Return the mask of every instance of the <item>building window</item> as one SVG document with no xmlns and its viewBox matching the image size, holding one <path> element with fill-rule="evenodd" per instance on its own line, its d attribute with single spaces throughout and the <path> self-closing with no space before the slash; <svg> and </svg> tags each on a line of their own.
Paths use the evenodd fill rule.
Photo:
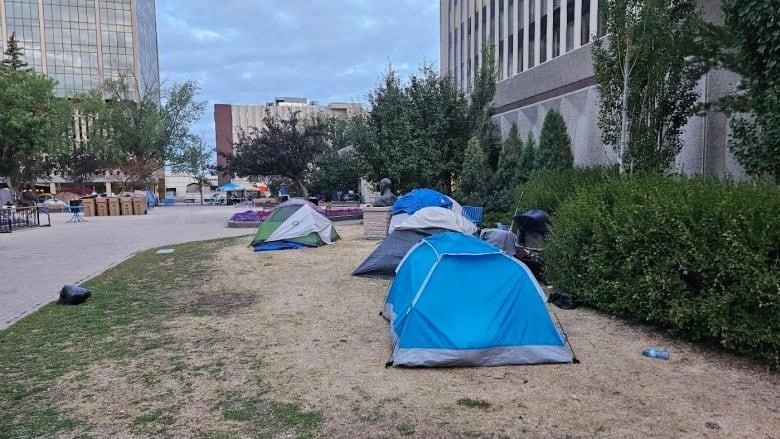
<svg viewBox="0 0 780 439">
<path fill-rule="evenodd" d="M 471 88 L 471 79 L 472 67 L 471 60 L 470 57 L 467 61 L 467 75 L 466 79 L 467 87 Z"/>
<path fill-rule="evenodd" d="M 482 10 L 482 35 L 481 33 L 483 45 L 486 40 L 486 30 L 488 26 L 486 21 L 487 17 L 487 7 L 483 5 Z"/>
<path fill-rule="evenodd" d="M 466 57 L 470 57 L 471 52 L 472 48 L 472 36 L 471 21 L 471 17 L 469 17 L 467 21 L 467 46 Z"/>
<path fill-rule="evenodd" d="M 509 0 L 507 9 L 508 11 L 508 34 L 513 34 L 514 32 L 514 0 Z"/>
<path fill-rule="evenodd" d="M 490 40 L 491 42 L 495 41 L 495 28 L 496 6 L 496 0 L 491 0 L 491 10 L 490 14 L 489 33 Z"/>
<path fill-rule="evenodd" d="M 547 11 L 547 1 L 553 1 L 551 0 L 538 0 L 541 1 L 541 6 L 540 11 L 541 11 L 540 34 L 540 62 L 545 62 L 547 59 L 547 37 L 548 39 L 547 30 L 547 22 L 548 18 Z"/>
<path fill-rule="evenodd" d="M 524 50 L 523 29 L 519 29 L 517 37 L 517 74 L 524 70 L 524 64 L 523 56 Z"/>
<path fill-rule="evenodd" d="M 525 42 L 523 32 L 524 34 L 524 9 L 523 9 L 525 0 L 518 0 L 518 13 L 519 21 L 518 19 L 517 40 L 517 71 L 518 73 L 524 70 L 523 60 L 524 46 Z"/>
<path fill-rule="evenodd" d="M 529 27 L 528 56 L 528 68 L 533 67 L 535 63 L 535 50 L 534 48 L 536 35 L 535 34 L 535 4 L 537 0 L 526 0 L 529 1 Z"/>
<path fill-rule="evenodd" d="M 584 45 L 590 42 L 590 18 L 590 0 L 586 0 L 582 2 L 581 31 L 581 44 Z"/>
<path fill-rule="evenodd" d="M 566 35 L 566 52 L 573 50 L 574 40 L 574 0 L 567 0 L 567 12 Z"/>
<path fill-rule="evenodd" d="M 499 65 L 499 80 L 503 80 L 505 76 L 504 61 L 504 16 L 505 18 L 504 2 L 503 0 L 499 0 L 499 25 L 498 23 L 499 31 L 498 55 Z"/>
<path fill-rule="evenodd" d="M 553 23 L 553 33 L 552 37 L 553 43 L 553 50 L 552 57 L 556 57 L 560 55 L 560 31 L 561 27 L 560 18 L 560 14 L 561 0 L 554 0 Z"/>
<path fill-rule="evenodd" d="M 455 67 L 456 73 L 455 77 L 457 78 L 457 67 L 459 59 L 458 54 L 458 29 L 456 26 L 454 33 L 455 38 L 454 41 L 454 50 L 452 59 L 453 61 L 453 66 Z"/>
</svg>

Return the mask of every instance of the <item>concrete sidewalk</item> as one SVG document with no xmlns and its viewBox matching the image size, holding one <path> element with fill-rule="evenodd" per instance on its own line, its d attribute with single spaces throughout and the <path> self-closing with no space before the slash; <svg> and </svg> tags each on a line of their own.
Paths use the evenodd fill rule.
<svg viewBox="0 0 780 439">
<path fill-rule="evenodd" d="M 58 298 L 58 293 L 64 284 L 79 283 L 100 273 L 140 251 L 159 246 L 224 237 L 253 234 L 255 229 L 227 229 L 227 221 L 233 213 L 242 210 L 231 206 L 175 206 L 156 208 L 145 216 L 89 217 L 85 223 L 65 223 L 72 215 L 67 213 L 52 213 L 52 227 L 15 231 L 9 234 L 0 234 L 0 330 L 4 329 L 23 316 Z"/>
</svg>

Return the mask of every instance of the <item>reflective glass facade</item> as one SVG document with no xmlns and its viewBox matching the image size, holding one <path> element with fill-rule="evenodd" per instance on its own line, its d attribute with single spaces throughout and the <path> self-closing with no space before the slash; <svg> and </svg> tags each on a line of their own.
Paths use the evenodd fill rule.
<svg viewBox="0 0 780 439">
<path fill-rule="evenodd" d="M 119 75 L 138 79 L 141 93 L 159 81 L 155 8 L 155 0 L 0 0 L 0 47 L 4 48 L 7 40 L 14 31 L 25 53 L 25 60 L 30 66 L 51 76 L 58 82 L 57 93 L 62 96 L 70 96 L 88 91 L 104 79 Z"/>
<path fill-rule="evenodd" d="M 156 23 L 155 0 L 136 0 L 137 7 L 136 21 L 139 70 L 141 90 L 146 90 L 152 85 L 159 84 L 159 73 L 158 52 Z"/>
</svg>

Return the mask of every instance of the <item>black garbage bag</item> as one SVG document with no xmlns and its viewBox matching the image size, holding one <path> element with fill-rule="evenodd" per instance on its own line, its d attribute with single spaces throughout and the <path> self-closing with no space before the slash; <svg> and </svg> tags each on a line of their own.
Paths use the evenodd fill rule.
<svg viewBox="0 0 780 439">
<path fill-rule="evenodd" d="M 76 305 L 81 303 L 85 301 L 90 297 L 91 293 L 89 289 L 84 288 L 74 285 L 65 285 L 60 292 L 59 299 L 57 303 L 62 304 Z"/>
<path fill-rule="evenodd" d="M 552 291 L 549 296 L 548 301 L 552 303 L 558 307 L 562 309 L 574 309 L 578 307 L 578 302 L 574 294 L 570 292 L 566 291 Z"/>
</svg>

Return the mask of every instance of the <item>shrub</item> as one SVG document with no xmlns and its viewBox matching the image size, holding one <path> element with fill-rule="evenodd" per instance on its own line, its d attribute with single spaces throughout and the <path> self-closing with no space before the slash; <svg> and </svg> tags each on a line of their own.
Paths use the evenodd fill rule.
<svg viewBox="0 0 780 439">
<path fill-rule="evenodd" d="M 581 190 L 558 208 L 552 219 L 553 228 L 546 244 L 545 260 L 549 278 L 557 287 L 574 291 L 583 302 L 598 309 L 620 316 L 653 323 L 687 338 L 718 343 L 728 349 L 758 357 L 780 366 L 780 190 L 775 186 L 735 184 L 705 180 L 672 179 L 657 176 L 623 180 L 615 179 Z"/>
<path fill-rule="evenodd" d="M 568 134 L 565 122 L 561 114 L 556 111 L 549 111 L 545 117 L 539 139 L 536 157 L 536 168 L 543 169 L 567 169 L 573 167 L 573 160 L 571 139 Z"/>
<path fill-rule="evenodd" d="M 523 143 L 519 137 L 517 125 L 513 123 L 505 140 L 499 156 L 498 168 L 494 176 L 494 187 L 497 191 L 515 187 L 520 181 L 520 162 L 523 149 Z"/>
<path fill-rule="evenodd" d="M 536 170 L 527 183 L 516 188 L 514 197 L 515 205 L 522 211 L 533 208 L 543 209 L 551 214 L 555 211 L 560 203 L 573 195 L 582 187 L 589 187 L 604 182 L 612 176 L 617 174 L 613 171 L 602 168 L 572 168 L 574 169 L 551 170 Z"/>
<path fill-rule="evenodd" d="M 465 151 L 462 171 L 458 185 L 458 192 L 463 201 L 468 203 L 472 203 L 476 200 L 483 199 L 489 188 L 491 177 L 491 172 L 487 162 L 487 157 L 477 138 L 472 138 L 468 143 Z"/>
<path fill-rule="evenodd" d="M 536 160 L 536 144 L 531 133 L 529 133 L 527 142 L 522 149 L 519 164 L 518 178 L 521 183 L 527 182 L 533 172 Z"/>
</svg>

